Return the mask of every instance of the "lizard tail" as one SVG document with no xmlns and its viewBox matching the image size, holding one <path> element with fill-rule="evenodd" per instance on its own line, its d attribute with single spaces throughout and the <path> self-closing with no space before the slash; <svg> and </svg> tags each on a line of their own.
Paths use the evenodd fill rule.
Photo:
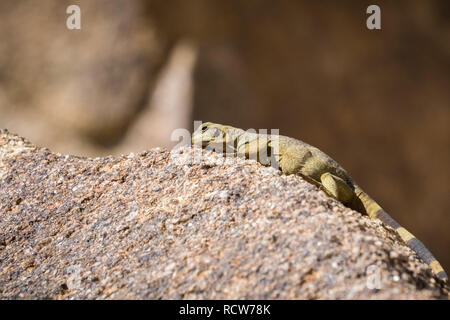
<svg viewBox="0 0 450 320">
<path fill-rule="evenodd" d="M 432 270 L 437 277 L 445 281 L 448 281 L 448 277 L 443 268 L 432 254 L 425 246 L 422 242 L 404 228 L 387 213 L 368 195 L 360 188 L 356 185 L 355 192 L 357 196 L 356 203 L 352 204 L 351 208 L 366 214 L 373 219 L 379 219 L 385 224 L 395 229 L 398 234 L 407 246 L 411 248 Z"/>
</svg>

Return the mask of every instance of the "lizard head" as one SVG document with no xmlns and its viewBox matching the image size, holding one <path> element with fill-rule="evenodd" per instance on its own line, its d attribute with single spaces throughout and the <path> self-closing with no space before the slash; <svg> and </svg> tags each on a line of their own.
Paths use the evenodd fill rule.
<svg viewBox="0 0 450 320">
<path fill-rule="evenodd" d="M 209 122 L 206 122 L 197 128 L 192 135 L 192 143 L 195 145 L 200 146 L 204 148 L 210 145 L 217 144 L 221 144 L 225 142 L 226 138 L 226 126 Z"/>
<path fill-rule="evenodd" d="M 204 123 L 195 130 L 192 136 L 192 144 L 217 152 L 222 153 L 236 153 L 239 138 L 244 134 L 244 130 L 228 126 L 207 122 Z"/>
</svg>

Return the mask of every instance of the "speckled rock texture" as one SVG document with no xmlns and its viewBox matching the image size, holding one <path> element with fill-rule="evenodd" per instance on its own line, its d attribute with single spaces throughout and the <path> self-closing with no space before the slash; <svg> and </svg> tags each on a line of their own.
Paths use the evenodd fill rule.
<svg viewBox="0 0 450 320">
<path fill-rule="evenodd" d="M 343 206 L 297 176 L 284 176 L 274 169 L 264 167 L 255 162 L 238 159 L 225 159 L 221 155 L 190 147 L 173 150 L 154 149 L 144 153 L 92 159 L 52 153 L 47 149 L 37 148 L 27 141 L 4 130 L 0 134 L 0 298 L 5 299 L 415 299 L 448 298 L 448 287 L 436 280 L 426 266 L 397 237 L 393 231 Z"/>
</svg>

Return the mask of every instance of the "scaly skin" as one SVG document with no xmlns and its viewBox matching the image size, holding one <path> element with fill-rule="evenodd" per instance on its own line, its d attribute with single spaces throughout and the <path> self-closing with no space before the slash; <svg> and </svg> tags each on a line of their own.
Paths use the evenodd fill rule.
<svg viewBox="0 0 450 320">
<path fill-rule="evenodd" d="M 253 159 L 266 166 L 270 165 L 279 169 L 285 174 L 297 174 L 320 188 L 329 195 L 350 208 L 367 215 L 371 218 L 380 220 L 385 224 L 395 229 L 401 238 L 432 270 L 440 279 L 447 281 L 448 277 L 440 264 L 426 247 L 418 239 L 399 224 L 391 217 L 368 195 L 361 189 L 338 163 L 318 149 L 302 141 L 284 136 L 252 133 L 238 128 L 208 122 L 203 124 L 193 133 L 192 144 L 221 153 Z"/>
</svg>

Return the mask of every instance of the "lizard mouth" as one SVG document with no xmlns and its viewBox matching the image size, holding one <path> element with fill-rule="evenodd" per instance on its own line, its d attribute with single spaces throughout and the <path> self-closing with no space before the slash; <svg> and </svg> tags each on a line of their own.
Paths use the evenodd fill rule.
<svg viewBox="0 0 450 320">
<path fill-rule="evenodd" d="M 202 137 L 193 137 L 192 140 L 192 144 L 195 145 L 199 146 L 204 147 L 208 146 L 211 142 L 211 139 Z"/>
<path fill-rule="evenodd" d="M 209 139 L 206 140 L 204 139 L 201 141 L 202 147 L 205 147 L 211 144 L 211 140 Z"/>
</svg>

